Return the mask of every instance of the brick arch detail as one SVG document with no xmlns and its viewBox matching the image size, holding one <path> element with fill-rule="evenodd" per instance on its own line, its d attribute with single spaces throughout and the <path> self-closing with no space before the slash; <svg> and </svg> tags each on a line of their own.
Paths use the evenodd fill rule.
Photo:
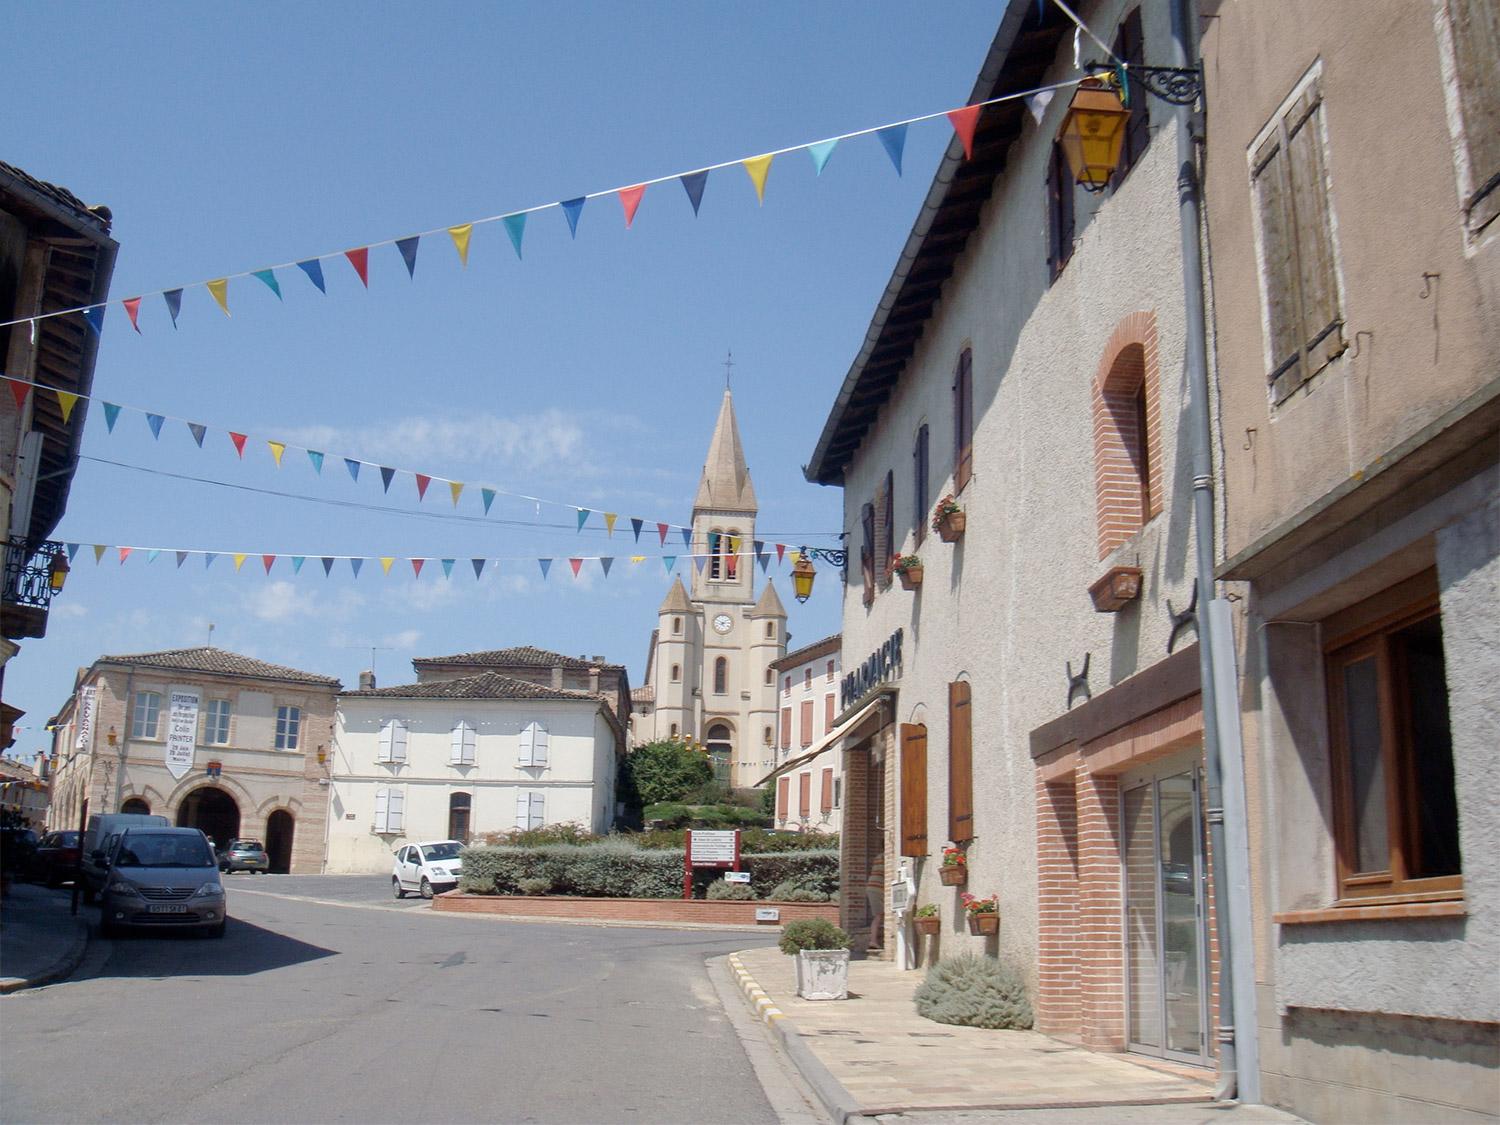
<svg viewBox="0 0 1500 1125">
<path fill-rule="evenodd" d="M 1163 478 L 1158 340 L 1154 310 L 1133 311 L 1118 323 L 1107 343 L 1092 385 L 1092 404 L 1099 559 L 1105 557 L 1162 510 Z M 1139 472 L 1130 448 L 1138 441 L 1134 396 L 1143 384 L 1145 395 L 1148 504 L 1143 514 Z"/>
</svg>

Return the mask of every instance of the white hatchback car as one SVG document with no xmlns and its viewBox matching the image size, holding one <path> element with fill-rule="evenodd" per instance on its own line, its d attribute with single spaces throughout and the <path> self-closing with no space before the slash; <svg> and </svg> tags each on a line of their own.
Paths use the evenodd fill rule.
<svg viewBox="0 0 1500 1125">
<path fill-rule="evenodd" d="M 405 898 L 408 892 L 415 892 L 430 900 L 435 893 L 455 889 L 461 872 L 460 853 L 464 845 L 458 841 L 446 840 L 405 845 L 396 854 L 392 877 L 393 890 L 396 898 Z"/>
</svg>

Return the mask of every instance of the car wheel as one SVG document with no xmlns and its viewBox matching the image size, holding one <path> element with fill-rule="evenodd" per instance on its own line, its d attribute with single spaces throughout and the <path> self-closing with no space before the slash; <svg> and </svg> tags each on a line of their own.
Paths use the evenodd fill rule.
<svg viewBox="0 0 1500 1125">
<path fill-rule="evenodd" d="M 404 899 L 408 893 L 402 886 L 398 878 L 393 875 L 392 880 L 392 885 L 395 899 Z"/>
<path fill-rule="evenodd" d="M 421 881 L 420 888 L 421 897 L 425 899 L 432 899 L 434 895 L 433 887 L 427 877 L 424 876 Z"/>
</svg>

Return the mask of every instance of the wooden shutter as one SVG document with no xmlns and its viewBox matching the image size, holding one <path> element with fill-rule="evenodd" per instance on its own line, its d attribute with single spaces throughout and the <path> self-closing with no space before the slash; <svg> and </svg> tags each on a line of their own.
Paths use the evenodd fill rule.
<svg viewBox="0 0 1500 1125">
<path fill-rule="evenodd" d="M 800 739 L 800 746 L 805 747 L 811 745 L 814 740 L 814 700 L 808 699 L 801 702 L 800 713 L 801 724 Z"/>
<path fill-rule="evenodd" d="M 929 427 L 924 424 L 919 428 L 913 454 L 913 517 L 914 541 L 918 546 L 923 542 L 927 529 L 929 497 Z"/>
<path fill-rule="evenodd" d="M 540 792 L 530 792 L 529 828 L 539 828 L 543 826 L 545 821 L 545 794 Z"/>
<path fill-rule="evenodd" d="M 401 719 L 388 719 L 383 723 L 380 735 L 379 762 L 402 763 L 407 760 L 407 723 Z"/>
<path fill-rule="evenodd" d="M 780 745 L 783 750 L 789 750 L 791 746 L 792 734 L 792 712 L 790 706 L 781 708 L 781 734 Z"/>
<path fill-rule="evenodd" d="M 972 402 L 972 351 L 966 348 L 960 356 L 953 389 L 954 401 L 955 450 L 954 455 L 954 492 L 960 491 L 972 476 L 973 407 Z"/>
<path fill-rule="evenodd" d="M 466 720 L 460 719 L 453 725 L 450 753 L 450 762 L 454 764 L 473 764 L 475 758 L 476 732 L 474 726 Z"/>
<path fill-rule="evenodd" d="M 886 582 L 890 581 L 892 566 L 896 551 L 895 546 L 896 542 L 894 496 L 894 471 L 888 471 L 884 483 L 880 519 L 880 548 L 879 567 L 880 573 Z"/>
<path fill-rule="evenodd" d="M 1051 280 L 1055 280 L 1071 257 L 1075 231 L 1074 194 L 1076 184 L 1061 145 L 1054 144 L 1047 177 L 1049 249 L 1048 260 Z"/>
<path fill-rule="evenodd" d="M 823 816 L 829 815 L 833 809 L 833 793 L 834 771 L 831 767 L 826 767 L 822 770 L 821 785 L 821 794 L 820 809 Z"/>
<path fill-rule="evenodd" d="M 875 555 L 876 549 L 875 508 L 872 502 L 862 505 L 861 516 L 862 542 L 860 556 L 861 576 L 863 584 L 862 601 L 867 605 L 871 603 L 875 596 Z"/>
<path fill-rule="evenodd" d="M 908 856 L 922 856 L 928 854 L 927 817 L 927 727 L 919 724 L 901 724 L 900 790 L 901 800 L 900 818 L 901 832 L 900 854 Z"/>
<path fill-rule="evenodd" d="M 400 789 L 389 789 L 387 816 L 387 831 L 394 834 L 399 834 L 403 832 L 404 811 L 404 791 Z"/>
<path fill-rule="evenodd" d="M 811 813 L 811 772 L 805 771 L 799 774 L 799 816 L 804 819 L 808 818 Z"/>
<path fill-rule="evenodd" d="M 1119 162 L 1111 181 L 1111 188 L 1116 189 L 1143 155 L 1149 142 L 1149 121 L 1148 106 L 1151 98 L 1138 83 L 1131 83 L 1128 90 L 1130 115 L 1126 125 Z M 1133 8 L 1120 24 L 1113 48 L 1114 55 L 1129 66 L 1141 66 L 1145 63 L 1140 7 Z"/>
<path fill-rule="evenodd" d="M 530 826 L 530 793 L 526 791 L 520 791 L 517 795 L 517 801 L 515 827 L 519 830 L 526 831 Z"/>
<path fill-rule="evenodd" d="M 1315 80 L 1293 106 L 1287 121 L 1293 211 L 1301 267 L 1304 345 L 1308 354 L 1308 378 L 1343 351 L 1334 251 L 1322 135 L 1322 100 L 1320 84 Z"/>
<path fill-rule="evenodd" d="M 1492 0 L 1448 0 L 1457 84 L 1469 164 L 1464 203 L 1471 231 L 1476 233 L 1500 213 L 1500 10 Z"/>
<path fill-rule="evenodd" d="M 531 754 L 531 766 L 544 767 L 548 766 L 549 736 L 547 728 L 542 723 L 532 723 L 533 731 Z"/>
<path fill-rule="evenodd" d="M 836 711 L 835 696 L 831 693 L 825 696 L 825 709 L 824 732 L 826 734 L 834 728 L 835 723 Z"/>
<path fill-rule="evenodd" d="M 777 798 L 777 819 L 784 822 L 789 817 L 789 803 L 790 779 L 784 775 L 778 779 Z"/>
<path fill-rule="evenodd" d="M 373 825 L 374 831 L 378 833 L 385 833 L 387 830 L 390 789 L 380 789 L 376 791 L 374 820 Z"/>
<path fill-rule="evenodd" d="M 949 683 L 949 799 L 950 813 L 949 838 L 956 843 L 974 838 L 973 811 L 972 740 L 972 716 L 970 683 L 964 681 Z"/>
</svg>

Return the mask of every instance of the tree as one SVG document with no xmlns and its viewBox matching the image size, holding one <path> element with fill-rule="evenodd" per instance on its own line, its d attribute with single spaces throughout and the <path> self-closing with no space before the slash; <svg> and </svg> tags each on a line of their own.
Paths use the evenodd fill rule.
<svg viewBox="0 0 1500 1125">
<path fill-rule="evenodd" d="M 636 748 L 626 757 L 621 774 L 623 797 L 628 803 L 639 802 L 642 807 L 661 802 L 679 800 L 713 779 L 713 767 L 706 755 L 676 740 L 666 739 L 645 744 Z"/>
</svg>

